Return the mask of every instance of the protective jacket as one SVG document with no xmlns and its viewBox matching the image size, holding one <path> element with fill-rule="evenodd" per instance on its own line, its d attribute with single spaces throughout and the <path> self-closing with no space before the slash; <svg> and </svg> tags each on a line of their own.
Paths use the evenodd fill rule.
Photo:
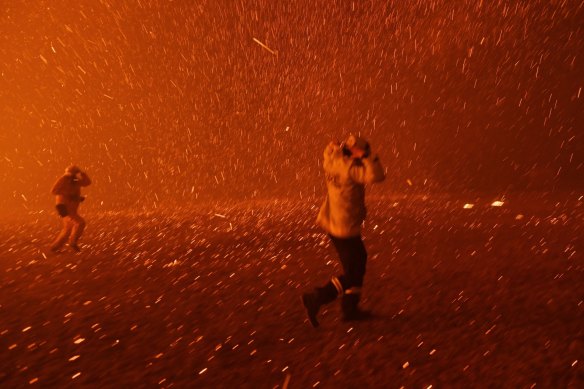
<svg viewBox="0 0 584 389">
<path fill-rule="evenodd" d="M 377 156 L 359 159 L 354 159 L 344 155 L 341 148 L 333 144 L 329 144 L 324 151 L 324 161 L 323 166 L 326 179 L 327 195 L 320 209 L 317 219 L 317 224 L 330 234 L 339 238 L 347 238 L 361 235 L 361 226 L 366 216 L 365 197 L 365 185 L 382 181 L 385 177 L 383 168 Z"/>
<path fill-rule="evenodd" d="M 80 202 L 84 200 L 81 194 L 81 188 L 92 184 L 90 179 L 84 172 L 80 172 L 77 174 L 72 174 L 68 173 L 59 178 L 52 188 L 51 193 L 56 196 L 56 205 L 62 204 L 65 205 L 69 215 L 76 215 Z"/>
</svg>

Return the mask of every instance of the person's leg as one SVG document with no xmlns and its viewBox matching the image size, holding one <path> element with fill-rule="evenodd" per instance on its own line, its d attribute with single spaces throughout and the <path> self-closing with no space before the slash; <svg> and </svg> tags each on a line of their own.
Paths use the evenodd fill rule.
<svg viewBox="0 0 584 389">
<path fill-rule="evenodd" d="M 77 214 L 70 215 L 73 225 L 72 230 L 70 236 L 69 243 L 70 247 L 79 252 L 78 241 L 82 234 L 86 225 L 85 221 L 82 217 Z"/>
<path fill-rule="evenodd" d="M 330 281 L 321 287 L 316 287 L 314 292 L 304 294 L 302 297 L 303 303 L 307 311 L 310 322 L 315 327 L 319 326 L 316 316 L 321 306 L 329 303 L 335 300 L 339 295 L 343 295 L 345 290 L 350 287 L 345 273 L 337 277 L 332 277 Z M 350 246 L 347 242 L 347 239 L 337 238 L 329 234 L 329 236 L 337 252 L 344 271 L 346 273 L 350 266 Z"/>
<path fill-rule="evenodd" d="M 354 266 L 352 264 L 352 245 L 351 238 L 339 238 L 329 235 L 332 243 L 336 250 L 344 272 L 338 276 L 332 278 L 327 284 L 317 290 L 322 295 L 323 305 L 332 301 L 338 296 L 344 294 L 345 290 L 352 286 L 351 282 L 353 277 L 351 275 L 352 269 Z"/>
<path fill-rule="evenodd" d="M 367 256 L 367 252 L 361 237 L 348 238 L 345 242 L 346 248 L 345 248 L 347 259 L 344 268 L 345 272 L 344 275 L 346 279 L 347 289 L 355 287 L 359 288 L 363 286 L 363 282 L 366 269 Z"/>
<path fill-rule="evenodd" d="M 51 249 L 53 251 L 57 251 L 64 245 L 68 238 L 70 234 L 72 226 L 70 218 L 68 216 L 62 218 L 62 228 L 59 234 L 53 243 L 52 242 Z"/>
<path fill-rule="evenodd" d="M 337 252 L 343 271 L 340 275 L 333 277 L 331 281 L 334 285 L 338 293 L 337 295 L 343 295 L 345 291 L 353 286 L 354 278 L 353 274 L 354 270 L 353 259 L 353 238 L 338 238 L 330 235 L 331 240 Z"/>
<path fill-rule="evenodd" d="M 346 275 L 349 287 L 345 289 L 341 303 L 343 312 L 343 316 L 345 320 L 357 320 L 366 316 L 365 312 L 361 311 L 358 306 L 360 300 L 364 277 L 366 269 L 367 253 L 361 237 L 350 238 L 347 243 L 349 247 L 347 251 L 350 251 L 350 260 L 347 267 Z"/>
</svg>

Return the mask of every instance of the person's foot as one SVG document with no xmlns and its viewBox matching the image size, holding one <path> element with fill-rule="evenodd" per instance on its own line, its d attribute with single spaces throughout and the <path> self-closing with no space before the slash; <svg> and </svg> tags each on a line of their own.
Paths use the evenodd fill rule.
<svg viewBox="0 0 584 389">
<path fill-rule="evenodd" d="M 346 312 L 343 315 L 343 321 L 347 322 L 350 321 L 364 321 L 369 320 L 373 318 L 373 314 L 371 311 L 367 310 L 361 310 L 360 308 L 356 308 L 356 309 L 351 311 L 350 313 Z"/>
<path fill-rule="evenodd" d="M 71 243 L 70 245 L 69 243 L 69 247 L 76 252 L 80 252 L 81 251 L 80 247 L 76 244 Z"/>
<path fill-rule="evenodd" d="M 317 315 L 320 307 L 320 305 L 317 300 L 317 297 L 315 293 L 306 293 L 302 295 L 302 301 L 304 306 L 306 310 L 306 313 L 311 325 L 315 328 L 319 326 L 319 323 L 317 319 Z"/>
</svg>

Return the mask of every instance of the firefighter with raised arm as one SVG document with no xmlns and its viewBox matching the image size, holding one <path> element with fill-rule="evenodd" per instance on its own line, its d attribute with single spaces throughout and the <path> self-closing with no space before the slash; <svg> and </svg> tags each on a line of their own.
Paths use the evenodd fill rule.
<svg viewBox="0 0 584 389">
<path fill-rule="evenodd" d="M 79 204 L 85 199 L 81 194 L 81 188 L 92 184 L 89 176 L 78 167 L 74 165 L 67 167 L 64 175 L 57 180 L 53 187 L 51 192 L 56 198 L 56 208 L 59 215 L 62 219 L 62 230 L 51 246 L 52 252 L 58 252 L 67 241 L 70 247 L 75 251 L 79 252 L 78 240 L 82 234 L 85 227 L 85 221 L 78 213 Z"/>
<path fill-rule="evenodd" d="M 314 328 L 318 326 L 317 314 L 322 306 L 331 302 L 340 296 L 344 320 L 362 320 L 369 316 L 368 312 L 362 310 L 358 307 L 366 268 L 367 253 L 361 237 L 362 224 L 366 216 L 365 197 L 365 185 L 383 181 L 385 176 L 382 166 L 377 155 L 372 155 L 369 143 L 361 137 L 350 135 L 346 141 L 340 144 L 332 142 L 325 147 L 323 165 L 326 179 L 327 195 L 319 211 L 317 222 L 328 234 L 338 254 L 343 270 L 342 274 L 334 277 L 322 287 L 318 287 L 312 292 L 303 294 L 302 300 L 310 322 Z"/>
</svg>

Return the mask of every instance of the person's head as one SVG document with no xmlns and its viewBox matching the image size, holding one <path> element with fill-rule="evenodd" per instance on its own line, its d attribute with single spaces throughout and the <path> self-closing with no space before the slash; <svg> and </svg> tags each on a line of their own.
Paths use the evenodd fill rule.
<svg viewBox="0 0 584 389">
<path fill-rule="evenodd" d="M 79 172 L 80 174 L 81 170 L 78 166 L 74 165 L 71 165 L 65 169 L 65 174 L 73 176 L 76 176 Z"/>
<path fill-rule="evenodd" d="M 343 143 L 343 148 L 346 152 L 347 155 L 353 158 L 364 158 L 369 156 L 370 152 L 370 145 L 365 139 L 355 135 L 351 134 Z"/>
</svg>

